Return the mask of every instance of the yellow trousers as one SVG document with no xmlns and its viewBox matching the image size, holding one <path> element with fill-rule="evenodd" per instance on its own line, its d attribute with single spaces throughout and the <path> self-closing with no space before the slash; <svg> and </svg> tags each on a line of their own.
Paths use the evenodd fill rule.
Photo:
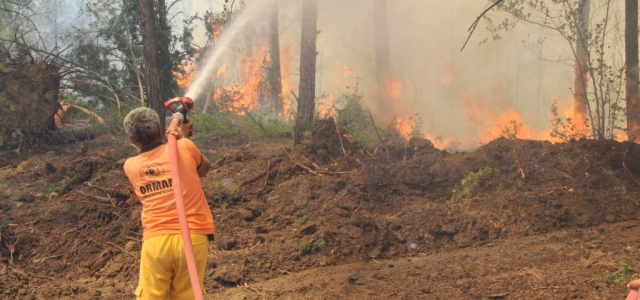
<svg viewBox="0 0 640 300">
<path fill-rule="evenodd" d="M 194 296 L 189 275 L 187 263 L 184 253 L 184 248 L 182 238 L 180 234 L 169 234 L 149 238 L 143 242 L 141 252 L 139 284 L 135 292 L 136 299 L 143 300 L 166 300 L 168 293 L 171 300 L 194 299 Z M 209 251 L 209 242 L 206 235 L 196 234 L 191 234 L 191 238 L 201 287 L 203 286 L 204 275 Z"/>
</svg>

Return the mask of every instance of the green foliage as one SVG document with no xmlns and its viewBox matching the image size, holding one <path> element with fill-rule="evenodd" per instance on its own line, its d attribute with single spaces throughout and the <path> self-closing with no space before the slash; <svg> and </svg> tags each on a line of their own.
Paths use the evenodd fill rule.
<svg viewBox="0 0 640 300">
<path fill-rule="evenodd" d="M 226 209 L 229 207 L 229 203 L 227 202 L 222 202 L 220 206 L 221 208 Z"/>
<path fill-rule="evenodd" d="M 596 282 L 601 281 L 616 283 L 616 284 L 624 282 L 629 281 L 634 278 L 637 278 L 638 276 L 633 268 L 629 263 L 625 261 L 621 261 L 619 270 L 614 274 L 609 273 L 602 275 L 601 274 L 595 275 L 592 281 Z"/>
<path fill-rule="evenodd" d="M 481 169 L 476 172 L 471 172 L 461 180 L 461 183 L 455 187 L 452 191 L 452 196 L 446 203 L 453 204 L 457 204 L 462 202 L 470 196 L 474 188 L 478 186 L 480 179 L 488 177 L 495 174 L 497 175 L 500 171 L 488 166 Z"/>
<path fill-rule="evenodd" d="M 51 193 L 53 189 L 55 186 L 55 184 L 50 182 L 46 182 L 40 190 L 41 193 L 47 194 Z"/>
<path fill-rule="evenodd" d="M 350 133 L 353 138 L 361 144 L 368 147 L 375 147 L 383 142 L 387 143 L 404 142 L 405 138 L 398 132 L 397 128 L 409 126 L 410 130 L 409 137 L 420 137 L 421 133 L 419 129 L 422 123 L 421 119 L 417 114 L 402 121 L 398 118 L 394 118 L 390 121 L 375 120 L 368 109 L 363 106 L 363 94 L 359 92 L 357 84 L 353 87 L 347 86 L 347 91 L 340 94 L 336 99 L 333 105 L 329 110 L 334 112 L 334 118 L 339 127 Z"/>
<path fill-rule="evenodd" d="M 361 105 L 363 98 L 363 94 L 359 93 L 357 85 L 353 89 L 349 88 L 349 92 L 343 93 L 336 99 L 335 103 L 337 107 L 335 109 L 335 121 L 339 127 L 344 129 L 350 133 L 355 140 L 366 146 L 370 147 L 379 144 L 380 140 L 371 121 L 370 112 Z"/>
<path fill-rule="evenodd" d="M 304 215 L 301 217 L 295 222 L 294 227 L 299 227 L 307 223 L 309 218 L 307 215 Z"/>
<path fill-rule="evenodd" d="M 321 250 L 325 248 L 327 244 L 326 241 L 322 238 L 314 238 L 308 242 L 304 242 L 304 241 L 299 244 L 298 251 L 298 256 L 304 256 L 308 254 L 314 253 Z"/>
<path fill-rule="evenodd" d="M 7 39 L 13 39 L 14 36 L 26 35 L 26 42 L 35 44 L 37 37 L 37 32 L 34 31 L 35 27 L 33 18 L 37 13 L 34 9 L 34 5 L 32 0 L 14 1 L 8 1 L 4 0 L 0 2 L 0 38 Z"/>
<path fill-rule="evenodd" d="M 70 88 L 93 107 L 101 107 L 109 103 L 115 103 L 115 95 L 122 102 L 131 106 L 136 106 L 140 104 L 138 73 L 144 74 L 144 54 L 140 30 L 140 16 L 138 0 L 87 0 L 82 11 L 91 21 L 88 25 L 76 28 L 63 37 L 64 42 L 73 45 L 65 54 L 65 58 L 70 61 L 69 65 L 81 71 L 74 74 L 74 79 L 70 81 Z M 178 31 L 176 23 L 167 22 L 166 9 L 155 8 L 159 25 L 157 33 L 160 49 L 163 94 L 168 96 L 182 93 L 176 83 L 176 77 L 180 72 L 181 67 L 191 60 L 196 51 L 193 47 L 181 48 L 185 44 L 190 45 L 192 40 L 193 22 L 198 20 L 195 16 L 187 19 Z"/>
<path fill-rule="evenodd" d="M 193 123 L 196 130 L 193 139 L 195 143 L 201 143 L 213 138 L 226 135 L 241 134 L 253 138 L 286 138 L 291 137 L 293 130 L 293 122 L 286 122 L 279 119 L 268 118 L 263 114 L 254 114 L 236 115 L 231 113 L 215 112 L 211 114 L 203 114 L 198 111 L 189 114 L 190 119 Z"/>
<path fill-rule="evenodd" d="M 9 234 L 11 230 L 10 226 L 8 225 L 11 224 L 12 219 L 7 218 L 4 218 L 0 219 L 0 241 L 1 241 L 5 234 Z"/>
</svg>

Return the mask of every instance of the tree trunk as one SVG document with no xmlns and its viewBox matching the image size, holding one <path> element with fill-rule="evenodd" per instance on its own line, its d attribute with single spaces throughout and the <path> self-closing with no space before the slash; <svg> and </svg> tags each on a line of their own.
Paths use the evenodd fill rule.
<svg viewBox="0 0 640 300">
<path fill-rule="evenodd" d="M 300 65 L 300 79 L 298 105 L 294 136 L 294 144 L 296 145 L 300 143 L 304 137 L 304 133 L 311 130 L 315 108 L 315 86 L 316 58 L 317 54 L 316 50 L 317 28 L 317 0 L 303 0 L 302 9 L 301 42 Z"/>
<path fill-rule="evenodd" d="M 160 79 L 160 74 L 158 52 L 158 44 L 153 0 L 138 0 L 140 8 L 141 34 L 143 42 L 145 58 L 145 74 L 147 93 L 147 102 L 150 108 L 154 109 L 158 113 L 163 131 L 165 126 L 165 109 L 163 105 L 162 89 Z"/>
<path fill-rule="evenodd" d="M 639 32 L 638 27 L 638 0 L 625 0 L 625 44 L 626 66 L 626 100 L 627 132 L 630 141 L 636 138 L 640 138 L 640 89 L 639 85 L 640 81 L 639 69 L 638 36 Z"/>
<path fill-rule="evenodd" d="M 581 119 L 574 119 L 574 122 L 583 122 L 583 124 L 575 124 L 580 127 L 588 125 L 586 121 L 589 114 L 587 92 L 589 56 L 588 49 L 588 38 L 590 22 L 589 18 L 590 14 L 590 6 L 591 0 L 581 0 L 578 9 L 577 23 L 576 52 L 575 76 L 574 85 L 574 93 L 575 91 L 574 107 Z M 596 128 L 593 128 L 593 122 L 591 130 L 595 133 Z"/>
<path fill-rule="evenodd" d="M 282 99 L 281 67 L 280 58 L 279 35 L 279 24 L 278 20 L 279 14 L 278 4 L 275 3 L 270 13 L 269 27 L 270 25 L 269 37 L 270 55 L 271 65 L 269 71 L 270 93 L 270 101 L 273 106 L 275 116 L 284 117 L 284 109 Z"/>
<path fill-rule="evenodd" d="M 167 22 L 167 10 L 165 0 L 158 0 L 158 17 L 157 21 L 158 29 L 157 34 L 158 38 L 159 58 L 161 71 L 160 76 L 160 80 L 162 88 L 162 99 L 167 99 L 178 95 L 175 95 L 177 87 L 173 75 L 173 61 L 169 51 L 171 35 L 171 30 Z"/>
<path fill-rule="evenodd" d="M 374 20 L 375 42 L 375 52 L 376 74 L 376 82 L 378 87 L 381 91 L 385 91 L 386 80 L 390 79 L 391 72 L 390 61 L 389 40 L 387 18 L 387 0 L 374 0 Z"/>
</svg>

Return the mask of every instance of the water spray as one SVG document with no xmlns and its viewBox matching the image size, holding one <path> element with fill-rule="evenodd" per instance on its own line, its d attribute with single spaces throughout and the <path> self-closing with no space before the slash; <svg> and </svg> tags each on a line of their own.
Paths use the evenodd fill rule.
<svg viewBox="0 0 640 300">
<path fill-rule="evenodd" d="M 172 181 L 177 184 L 173 184 L 173 189 L 181 232 L 190 279 L 194 295 L 194 299 L 199 300 L 204 299 L 196 265 L 187 217 L 185 207 L 182 188 L 178 162 L 177 138 L 173 135 L 168 133 L 167 138 Z M 193 108 L 193 100 L 188 97 L 176 97 L 165 102 L 165 107 L 173 113 L 170 126 L 176 127 L 183 123 L 188 123 L 186 116 L 187 112 Z"/>
<path fill-rule="evenodd" d="M 205 62 L 201 70 L 198 71 L 194 80 L 187 90 L 185 96 L 192 99 L 197 99 L 207 85 L 207 79 L 214 73 L 213 70 L 218 66 L 218 62 L 224 53 L 226 53 L 231 44 L 242 31 L 241 31 L 254 17 L 263 15 L 266 8 L 277 0 L 261 0 L 257 1 L 252 1 L 247 4 L 244 10 L 240 12 L 228 28 L 222 32 L 214 48 L 207 52 Z"/>
</svg>

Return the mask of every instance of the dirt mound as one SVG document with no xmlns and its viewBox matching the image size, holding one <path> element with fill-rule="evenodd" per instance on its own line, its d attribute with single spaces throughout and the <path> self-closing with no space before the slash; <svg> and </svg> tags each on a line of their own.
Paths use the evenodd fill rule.
<svg viewBox="0 0 640 300">
<path fill-rule="evenodd" d="M 258 156 L 248 149 L 227 153 L 217 162 L 202 183 L 216 220 L 216 251 L 209 262 L 204 287 L 211 293 L 243 283 L 253 283 L 302 271 L 357 262 L 408 257 L 482 246 L 497 240 L 506 240 L 569 229 L 592 228 L 601 224 L 615 223 L 635 218 L 640 189 L 634 178 L 640 178 L 640 151 L 637 146 L 613 141 L 580 141 L 562 144 L 534 141 L 498 139 L 472 152 L 451 154 L 434 148 L 430 141 L 421 139 L 366 150 L 329 121 L 315 123 L 310 139 L 298 146 L 267 156 Z M 3 228 L 3 241 L 0 245 L 0 276 L 7 287 L 0 295 L 14 297 L 25 295 L 48 297 L 88 298 L 101 296 L 112 299 L 130 296 L 136 281 L 141 230 L 139 220 L 140 208 L 130 190 L 122 169 L 123 157 L 132 153 L 121 143 L 102 138 L 88 143 L 80 150 L 62 147 L 53 154 L 45 154 L 6 165 L 0 169 L 3 195 L 2 213 L 9 222 Z M 412 242 L 417 250 L 408 248 Z"/>
<path fill-rule="evenodd" d="M 60 77 L 57 73 L 57 67 L 47 62 L 29 60 L 27 56 L 23 59 L 9 58 L 8 54 L 2 53 L 6 59 L 0 62 L 0 104 L 5 110 L 3 121 L 0 125 L 0 147 L 15 146 L 32 136 L 38 136 L 40 133 L 55 130 L 54 116 L 59 107 L 58 102 L 58 94 Z"/>
</svg>

